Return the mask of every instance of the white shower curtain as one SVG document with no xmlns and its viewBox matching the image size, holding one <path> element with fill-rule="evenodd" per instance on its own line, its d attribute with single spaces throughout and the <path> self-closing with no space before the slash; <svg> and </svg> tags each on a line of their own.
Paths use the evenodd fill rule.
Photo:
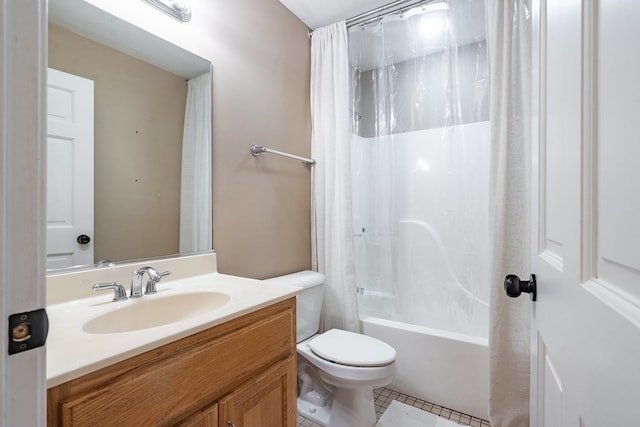
<svg viewBox="0 0 640 427">
<path fill-rule="evenodd" d="M 530 259 L 530 218 L 531 74 L 531 31 L 530 0 L 488 0 L 486 9 L 491 81 L 491 125 L 490 230 L 492 249 L 490 321 L 489 341 L 490 347 L 490 397 L 489 408 L 490 420 L 493 427 L 520 427 L 529 425 L 529 368 L 531 301 L 525 296 L 515 299 L 506 297 L 503 287 L 504 275 L 512 273 L 528 279 Z"/>
<path fill-rule="evenodd" d="M 323 330 L 334 328 L 357 331 L 358 327 L 352 234 L 349 141 L 350 136 L 348 43 L 346 25 L 343 21 L 313 31 L 311 54 L 311 99 L 312 133 L 311 154 L 317 162 L 314 168 L 312 203 L 312 267 L 326 275 L 325 299 L 323 310 Z"/>
<path fill-rule="evenodd" d="M 179 249 L 181 253 L 208 250 L 212 250 L 212 211 L 211 146 L 212 141 L 211 124 L 211 74 L 210 72 L 189 80 L 184 125 L 182 153 L 181 191 L 180 214 L 180 234 Z"/>
</svg>

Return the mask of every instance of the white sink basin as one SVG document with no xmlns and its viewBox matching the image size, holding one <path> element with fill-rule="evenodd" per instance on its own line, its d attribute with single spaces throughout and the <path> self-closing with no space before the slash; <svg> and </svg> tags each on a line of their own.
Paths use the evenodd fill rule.
<svg viewBox="0 0 640 427">
<path fill-rule="evenodd" d="M 97 334 L 108 334 L 129 332 L 166 325 L 178 322 L 208 313 L 225 305 L 230 301 L 230 297 L 227 293 L 215 292 L 197 292 L 193 293 L 174 294 L 166 297 L 158 295 L 147 295 L 139 299 L 130 299 L 120 304 L 115 309 L 90 320 L 83 325 L 83 330 L 88 333 Z"/>
<path fill-rule="evenodd" d="M 91 289 L 91 283 L 114 281 L 120 273 L 122 282 L 129 280 L 133 267 L 127 266 L 120 271 L 90 271 L 87 277 L 78 277 L 74 274 L 60 282 L 61 301 L 47 306 L 50 326 L 47 342 L 47 387 L 53 387 L 81 376 L 201 331 L 206 330 L 273 304 L 290 298 L 301 292 L 298 288 L 216 273 L 201 274 L 189 277 L 161 282 L 157 294 L 114 303 L 110 292 L 96 294 Z M 65 294 L 67 287 L 78 288 L 75 293 Z"/>
</svg>

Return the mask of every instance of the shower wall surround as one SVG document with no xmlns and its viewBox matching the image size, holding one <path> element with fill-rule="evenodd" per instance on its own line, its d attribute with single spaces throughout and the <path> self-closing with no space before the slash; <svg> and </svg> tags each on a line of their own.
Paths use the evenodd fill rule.
<svg viewBox="0 0 640 427">
<path fill-rule="evenodd" d="M 488 213 L 489 121 L 372 138 L 352 137 L 353 206 L 357 280 L 364 293 L 359 296 L 360 317 L 373 316 L 487 338 L 488 331 Z"/>
</svg>

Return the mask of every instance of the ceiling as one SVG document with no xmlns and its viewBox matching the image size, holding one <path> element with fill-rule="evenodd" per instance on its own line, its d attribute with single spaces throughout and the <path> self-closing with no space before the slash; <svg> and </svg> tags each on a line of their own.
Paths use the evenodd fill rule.
<svg viewBox="0 0 640 427">
<path fill-rule="evenodd" d="M 392 2 L 392 0 L 290 0 L 280 0 L 282 4 L 286 7 L 308 26 L 312 30 L 355 16 Z"/>
</svg>

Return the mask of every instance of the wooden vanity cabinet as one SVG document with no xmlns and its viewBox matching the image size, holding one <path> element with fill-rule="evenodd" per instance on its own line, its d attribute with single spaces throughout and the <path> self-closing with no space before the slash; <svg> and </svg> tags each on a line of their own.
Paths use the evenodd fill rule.
<svg viewBox="0 0 640 427">
<path fill-rule="evenodd" d="M 294 394 L 293 411 L 293 423 L 289 423 L 287 417 L 286 396 L 290 387 L 291 377 L 294 381 L 293 388 L 295 392 L 296 373 L 295 367 L 287 362 L 281 362 L 263 374 L 249 381 L 229 395 L 219 401 L 219 406 L 221 425 L 228 427 L 232 425 L 236 427 L 245 426 L 283 426 L 288 425 L 295 426 L 296 403 Z"/>
<path fill-rule="evenodd" d="M 257 427 L 296 427 L 295 297 L 198 333 L 160 347 L 52 388 L 48 390 L 48 426 L 108 426 Z"/>
</svg>

